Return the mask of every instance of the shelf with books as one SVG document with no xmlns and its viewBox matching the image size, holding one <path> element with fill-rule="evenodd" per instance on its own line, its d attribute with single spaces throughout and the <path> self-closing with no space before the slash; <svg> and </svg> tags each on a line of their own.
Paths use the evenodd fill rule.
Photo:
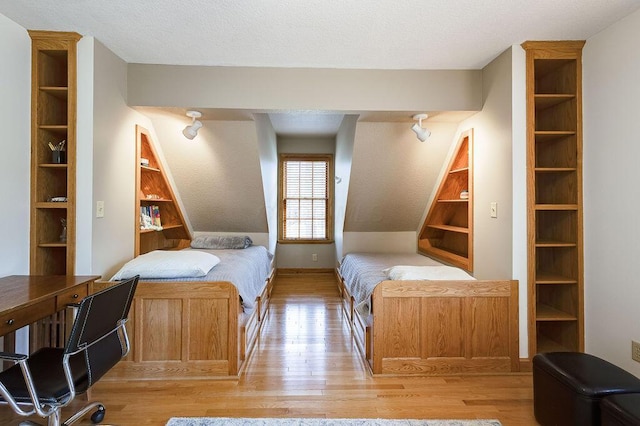
<svg viewBox="0 0 640 426">
<path fill-rule="evenodd" d="M 162 164 L 159 160 L 151 135 L 146 129 L 140 126 L 136 126 L 137 156 L 136 161 L 136 191 L 138 195 L 137 199 L 135 247 L 135 256 L 157 249 L 172 249 L 188 245 L 191 238 L 184 216 L 181 211 Z"/>
<path fill-rule="evenodd" d="M 153 230 L 162 231 L 162 223 L 160 214 L 160 210 L 159 206 L 155 205 L 140 205 L 140 230 Z"/>
</svg>

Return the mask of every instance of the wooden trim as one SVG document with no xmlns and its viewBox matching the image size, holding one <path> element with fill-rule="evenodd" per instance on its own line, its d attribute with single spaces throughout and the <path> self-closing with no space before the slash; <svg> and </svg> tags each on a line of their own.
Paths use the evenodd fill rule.
<svg viewBox="0 0 640 426">
<path fill-rule="evenodd" d="M 533 371 L 532 364 L 532 360 L 529 358 L 521 358 L 520 360 L 520 364 L 519 371 L 525 373 L 530 373 Z"/>
<path fill-rule="evenodd" d="M 540 50 L 542 55 L 554 55 L 558 52 L 566 52 L 571 55 L 575 55 L 575 51 L 581 51 L 585 43 L 585 40 L 564 40 L 560 41 L 526 41 L 521 44 L 522 48 L 527 51 Z"/>
<path fill-rule="evenodd" d="M 328 273 L 334 273 L 336 269 L 330 268 L 276 268 L 276 275 L 286 275 L 305 274 Z"/>
<path fill-rule="evenodd" d="M 54 31 L 32 30 L 27 30 L 29 35 L 32 40 L 46 40 L 54 42 L 58 42 L 63 39 L 68 40 L 72 42 L 78 42 L 82 37 L 82 35 L 76 32 L 62 32 Z"/>
<path fill-rule="evenodd" d="M 278 244 L 332 244 L 336 242 L 332 239 L 328 240 L 282 240 L 278 239 Z"/>
<path fill-rule="evenodd" d="M 583 352 L 585 347 L 584 336 L 584 249 L 583 204 L 583 137 L 582 84 L 582 53 L 583 41 L 581 45 L 575 47 L 576 63 L 576 108 L 577 120 L 576 124 L 577 178 L 577 202 L 578 206 L 577 213 L 577 228 L 578 230 L 576 243 L 578 252 L 578 313 L 578 350 Z"/>
<path fill-rule="evenodd" d="M 329 244 L 334 242 L 334 195 L 335 183 L 334 178 L 335 174 L 334 169 L 334 158 L 333 154 L 304 154 L 284 153 L 279 155 L 278 164 L 278 186 L 277 190 L 278 198 L 278 243 L 307 244 L 319 243 L 322 244 Z M 323 160 L 327 162 L 327 200 L 326 239 L 320 240 L 288 240 L 284 238 L 284 222 L 283 218 L 284 210 L 283 186 L 284 182 L 283 163 L 288 160 L 313 161 Z"/>
</svg>

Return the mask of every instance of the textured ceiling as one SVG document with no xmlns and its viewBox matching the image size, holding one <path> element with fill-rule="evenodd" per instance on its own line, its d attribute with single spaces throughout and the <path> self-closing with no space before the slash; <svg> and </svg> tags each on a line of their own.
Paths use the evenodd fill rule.
<svg viewBox="0 0 640 426">
<path fill-rule="evenodd" d="M 95 38 L 128 63 L 228 66 L 369 69 L 480 69 L 513 44 L 528 40 L 567 39 L 586 39 L 640 7 L 640 0 L 378 0 L 374 2 L 363 0 L 260 0 L 194 0 L 187 2 L 172 0 L 113 0 L 106 2 L 82 0 L 0 0 L 0 13 L 27 29 L 73 31 Z M 209 119 L 251 120 L 251 112 L 269 112 L 277 133 L 284 135 L 319 135 L 334 134 L 342 116 L 310 111 L 226 111 L 215 111 Z M 361 121 L 409 121 L 415 110 L 393 117 L 384 112 L 360 116 Z M 447 112 L 429 112 L 429 121 L 455 121 L 463 118 Z"/>
<path fill-rule="evenodd" d="M 193 0 L 188 2 L 173 0 L 118 0 L 104 1 L 72 0 L 0 0 L 0 13 L 29 29 L 76 31 L 85 36 L 93 36 L 128 63 L 239 66 L 380 69 L 480 69 L 511 45 L 529 39 L 586 39 L 640 6 L 639 0 L 396 0 L 261 0 Z"/>
</svg>

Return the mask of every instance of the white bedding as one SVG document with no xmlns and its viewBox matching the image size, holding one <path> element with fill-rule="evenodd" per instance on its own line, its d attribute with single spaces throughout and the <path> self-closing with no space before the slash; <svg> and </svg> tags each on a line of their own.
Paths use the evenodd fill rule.
<svg viewBox="0 0 640 426">
<path fill-rule="evenodd" d="M 360 313 L 367 316 L 370 312 L 370 299 L 376 285 L 383 281 L 391 279 L 416 279 L 449 280 L 476 279 L 460 269 L 447 266 L 431 258 L 413 253 L 348 253 L 343 259 L 339 267 L 339 271 L 349 292 L 355 298 L 355 308 Z M 390 278 L 390 272 L 395 276 L 402 274 L 402 278 Z"/>
<path fill-rule="evenodd" d="M 271 255 L 264 246 L 251 246 L 245 249 L 197 250 L 210 253 L 221 259 L 219 263 L 210 269 L 206 275 L 200 277 L 184 278 L 169 277 L 154 279 L 144 279 L 144 281 L 157 282 L 182 281 L 228 281 L 235 285 L 240 295 L 245 311 L 253 310 L 255 306 L 255 298 L 260 295 L 271 270 Z"/>
<path fill-rule="evenodd" d="M 167 277 L 178 278 L 192 278 L 205 276 L 220 260 L 217 256 L 202 251 L 190 250 L 169 251 L 165 250 L 155 250 L 136 257 L 125 264 L 111 279 L 111 281 L 117 281 L 131 278 L 137 275 L 141 280 Z"/>
<path fill-rule="evenodd" d="M 398 265 L 384 270 L 389 280 L 475 280 L 472 276 L 460 269 L 455 267 L 445 265 L 431 266 L 420 266 Z"/>
</svg>

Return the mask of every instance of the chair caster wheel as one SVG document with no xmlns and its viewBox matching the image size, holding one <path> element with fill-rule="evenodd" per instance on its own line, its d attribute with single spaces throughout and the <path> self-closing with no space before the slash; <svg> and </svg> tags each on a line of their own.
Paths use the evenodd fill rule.
<svg viewBox="0 0 640 426">
<path fill-rule="evenodd" d="M 98 407 L 97 411 L 92 414 L 91 419 L 91 420 L 93 424 L 97 424 L 103 421 L 106 413 L 105 407 L 101 405 Z"/>
</svg>

